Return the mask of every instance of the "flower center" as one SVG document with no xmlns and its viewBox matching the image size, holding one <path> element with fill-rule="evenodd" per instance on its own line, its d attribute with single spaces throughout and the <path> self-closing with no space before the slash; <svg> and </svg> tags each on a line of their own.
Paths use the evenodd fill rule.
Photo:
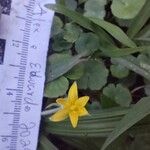
<svg viewBox="0 0 150 150">
<path fill-rule="evenodd" d="M 70 107 L 70 110 L 73 111 L 77 111 L 79 109 L 74 105 Z"/>
</svg>

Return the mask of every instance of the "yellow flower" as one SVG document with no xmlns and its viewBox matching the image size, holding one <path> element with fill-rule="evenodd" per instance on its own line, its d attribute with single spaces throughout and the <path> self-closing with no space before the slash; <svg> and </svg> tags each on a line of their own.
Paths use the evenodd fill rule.
<svg viewBox="0 0 150 150">
<path fill-rule="evenodd" d="M 79 117 L 84 116 L 89 114 L 85 107 L 85 106 L 87 103 L 89 99 L 89 97 L 87 96 L 85 96 L 78 98 L 78 94 L 77 85 L 75 81 L 70 88 L 68 93 L 68 97 L 66 98 L 60 98 L 56 100 L 57 103 L 61 105 L 62 105 L 62 109 L 61 109 L 49 118 L 51 119 L 49 120 L 56 122 L 61 121 L 67 118 L 68 116 L 70 119 L 71 123 L 74 128 L 77 126 L 78 120 Z"/>
</svg>

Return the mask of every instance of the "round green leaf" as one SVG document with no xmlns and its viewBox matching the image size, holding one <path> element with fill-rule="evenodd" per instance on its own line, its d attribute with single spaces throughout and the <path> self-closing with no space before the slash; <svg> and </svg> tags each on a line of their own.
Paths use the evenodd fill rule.
<svg viewBox="0 0 150 150">
<path fill-rule="evenodd" d="M 45 97 L 53 98 L 61 96 L 65 94 L 68 89 L 69 85 L 69 84 L 68 80 L 64 77 L 63 76 L 53 81 L 46 84 L 45 89 Z"/>
<path fill-rule="evenodd" d="M 103 19 L 106 13 L 105 10 L 105 6 L 107 2 L 105 1 L 107 0 L 88 0 L 85 4 L 85 8 L 84 6 L 85 11 L 84 16 L 90 17 L 94 17 L 98 18 Z"/>
<path fill-rule="evenodd" d="M 77 56 L 68 55 L 70 54 L 66 54 L 60 53 L 62 54 L 55 54 L 57 53 L 54 54 L 49 56 L 48 60 L 47 69 L 46 77 L 47 81 L 48 82 L 52 81 L 65 74 L 66 73 L 76 65 L 81 62 L 81 61 L 80 57 L 82 56 L 75 55 Z"/>
<path fill-rule="evenodd" d="M 101 107 L 105 109 L 106 108 L 110 108 L 118 106 L 118 104 L 114 101 L 108 97 L 102 94 L 101 97 L 101 101 L 100 101 L 101 103 Z"/>
<path fill-rule="evenodd" d="M 64 33 L 64 39 L 69 42 L 72 43 L 76 41 L 80 35 L 80 34 L 82 31 L 80 27 L 76 25 L 71 23 L 67 23 L 65 26 L 64 31 L 63 35 Z"/>
<path fill-rule="evenodd" d="M 121 78 L 119 79 L 127 77 L 129 74 L 129 70 L 125 67 L 119 64 L 117 65 L 111 65 L 110 69 L 111 71 L 111 73 L 114 77 Z"/>
<path fill-rule="evenodd" d="M 53 22 L 51 32 L 51 36 L 52 38 L 55 34 L 56 35 L 62 31 L 63 23 L 59 17 L 55 16 L 54 15 Z"/>
<path fill-rule="evenodd" d="M 98 90 L 100 89 L 107 83 L 108 71 L 104 65 L 101 61 L 91 60 L 88 61 L 84 63 L 85 67 L 84 75 L 78 80 L 78 85 L 80 89 L 86 89 L 88 88 L 92 90 Z"/>
<path fill-rule="evenodd" d="M 83 76 L 84 72 L 84 68 L 83 64 L 79 64 L 77 65 L 70 70 L 70 71 L 65 74 L 65 78 L 66 77 L 72 80 L 76 80 L 81 78 Z"/>
<path fill-rule="evenodd" d="M 103 95 L 104 95 L 110 99 L 110 100 L 114 100 L 113 101 L 121 106 L 126 107 L 130 106 L 132 99 L 131 95 L 128 89 L 124 87 L 120 84 L 117 84 L 116 86 L 113 84 L 109 84 L 108 86 L 103 89 Z"/>
<path fill-rule="evenodd" d="M 69 50 L 72 46 L 72 44 L 68 42 L 63 38 L 63 34 L 61 33 L 53 37 L 53 40 L 52 47 L 54 51 L 59 52 L 65 50 Z"/>
<path fill-rule="evenodd" d="M 82 33 L 78 39 L 75 44 L 76 51 L 79 53 L 87 52 L 87 54 L 93 53 L 95 51 L 99 49 L 99 39 L 95 34 L 91 33 Z"/>
<path fill-rule="evenodd" d="M 113 0 L 113 2 L 111 6 L 112 12 L 116 17 L 124 19 L 131 19 L 135 17 L 139 12 L 143 6 L 145 4 L 146 0 Z"/>
</svg>

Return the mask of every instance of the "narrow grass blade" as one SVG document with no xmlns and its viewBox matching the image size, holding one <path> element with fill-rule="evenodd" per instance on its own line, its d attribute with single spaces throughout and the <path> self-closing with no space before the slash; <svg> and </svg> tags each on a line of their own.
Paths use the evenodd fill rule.
<svg viewBox="0 0 150 150">
<path fill-rule="evenodd" d="M 122 57 L 118 58 L 113 58 L 113 62 L 114 60 L 115 62 L 124 66 L 130 70 L 131 70 L 142 76 L 148 80 L 150 81 L 150 73 L 146 70 L 144 68 L 140 67 L 135 57 L 133 56 L 126 56 L 128 57 L 120 58 Z"/>
<path fill-rule="evenodd" d="M 111 51 L 106 49 L 104 50 L 103 50 L 102 54 L 110 57 L 118 57 L 127 56 L 131 54 L 133 54 L 137 52 L 141 52 L 146 51 L 150 49 L 150 46 L 148 45 L 146 46 L 142 46 L 131 48 L 115 48 L 111 49 Z"/>
<path fill-rule="evenodd" d="M 106 21 L 96 18 L 94 18 L 90 17 L 89 19 L 94 23 L 101 27 L 105 30 L 115 38 L 119 41 L 125 45 L 129 47 L 136 47 L 136 45 L 123 31 L 117 26 Z"/>
<path fill-rule="evenodd" d="M 117 126 L 109 136 L 105 142 L 101 150 L 104 150 L 115 140 L 123 133 L 128 129 L 138 122 L 139 121 L 145 117 L 150 114 L 150 97 L 145 97 L 147 98 L 143 98 L 132 108 L 118 124 Z"/>
<path fill-rule="evenodd" d="M 131 108 L 115 108 L 113 109 L 109 109 L 100 111 L 96 111 L 90 112 L 91 115 L 89 116 L 80 118 L 79 122 L 78 127 L 74 129 L 71 125 L 69 120 L 68 119 L 64 121 L 58 123 L 54 122 L 52 122 L 46 119 L 46 126 L 45 128 L 46 132 L 62 136 L 71 137 L 106 137 L 110 134 L 121 119 L 129 110 Z M 65 127 L 65 131 L 64 129 Z"/>
<path fill-rule="evenodd" d="M 133 19 L 132 23 L 127 32 L 127 35 L 131 38 L 133 38 L 140 30 L 145 24 L 150 17 L 150 0 L 147 0 L 146 4 L 144 6 L 140 12 L 135 18 L 136 19 Z"/>
</svg>

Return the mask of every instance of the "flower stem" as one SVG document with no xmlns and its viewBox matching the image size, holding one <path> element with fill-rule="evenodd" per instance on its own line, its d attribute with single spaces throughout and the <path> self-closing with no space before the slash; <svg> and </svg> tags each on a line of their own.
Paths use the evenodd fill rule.
<svg viewBox="0 0 150 150">
<path fill-rule="evenodd" d="M 61 109 L 60 108 L 59 106 L 58 108 L 56 108 L 44 111 L 41 113 L 41 116 L 46 116 L 51 115 Z"/>
</svg>

